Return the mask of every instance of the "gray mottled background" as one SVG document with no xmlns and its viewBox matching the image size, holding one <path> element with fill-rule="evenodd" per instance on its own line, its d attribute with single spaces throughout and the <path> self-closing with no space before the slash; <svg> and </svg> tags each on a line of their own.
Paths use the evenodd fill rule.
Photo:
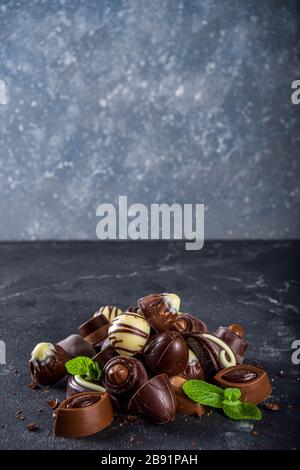
<svg viewBox="0 0 300 470">
<path fill-rule="evenodd" d="M 299 124 L 300 106 L 291 105 L 291 82 L 300 77 L 299 1 L 156 0 L 98 1 L 94 0 L 34 1 L 0 0 L 0 78 L 6 85 L 7 103 L 0 106 L 0 239 L 95 238 L 96 208 L 100 202 L 116 202 L 119 195 L 128 195 L 130 203 L 139 202 L 197 202 L 206 204 L 206 238 L 300 238 L 299 206 L 300 202 L 300 128 Z"/>
</svg>

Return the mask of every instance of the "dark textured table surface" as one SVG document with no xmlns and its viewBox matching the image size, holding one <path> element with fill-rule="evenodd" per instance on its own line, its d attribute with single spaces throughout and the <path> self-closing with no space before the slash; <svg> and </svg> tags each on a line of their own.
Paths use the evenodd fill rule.
<svg viewBox="0 0 300 470">
<path fill-rule="evenodd" d="M 300 447 L 300 411 L 299 388 L 300 366 L 291 364 L 292 341 L 300 337 L 300 272 L 300 244 L 295 242 L 207 242 L 200 252 L 187 252 L 182 243 L 163 243 L 42 242 L 38 243 L 0 243 L 0 339 L 6 343 L 7 365 L 0 364 L 0 448 L 5 449 L 132 449 L 291 449 Z M 272 400 L 280 404 L 278 412 L 263 410 L 264 418 L 259 422 L 232 422 L 216 411 L 202 419 L 178 417 L 175 423 L 158 426 L 148 424 L 139 419 L 133 424 L 124 425 L 117 419 L 110 428 L 94 436 L 78 440 L 55 439 L 52 434 L 52 412 L 46 403 L 48 399 L 64 397 L 64 381 L 52 387 L 35 390 L 28 388 L 30 381 L 26 362 L 35 344 L 41 341 L 55 342 L 71 333 L 101 305 L 117 304 L 123 307 L 133 304 L 137 298 L 153 291 L 173 291 L 181 295 L 182 310 L 195 314 L 204 320 L 211 330 L 234 322 L 243 322 L 250 345 L 246 363 L 252 363 L 256 360 L 263 364 L 269 373 L 273 384 Z M 28 432 L 27 424 L 33 421 L 39 424 L 40 428 L 37 432 Z M 18 411 L 26 417 L 23 421 L 16 418 Z M 277 375 L 283 369 L 284 377 Z"/>
</svg>

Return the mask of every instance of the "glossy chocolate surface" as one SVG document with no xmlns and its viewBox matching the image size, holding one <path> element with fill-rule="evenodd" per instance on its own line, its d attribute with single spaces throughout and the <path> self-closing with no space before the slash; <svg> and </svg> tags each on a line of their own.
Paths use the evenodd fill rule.
<svg viewBox="0 0 300 470">
<path fill-rule="evenodd" d="M 185 416 L 195 416 L 200 417 L 205 414 L 205 408 L 204 406 L 193 401 L 186 396 L 182 389 L 183 384 L 186 382 L 186 379 L 181 376 L 175 376 L 170 378 L 171 386 L 175 394 L 177 405 L 177 412 Z"/>
<path fill-rule="evenodd" d="M 94 347 L 85 340 L 81 336 L 76 334 L 73 334 L 58 342 L 57 344 L 63 348 L 71 358 L 78 356 L 82 356 L 93 357 L 96 353 Z"/>
<path fill-rule="evenodd" d="M 167 299 L 167 294 L 151 294 L 138 300 L 138 304 L 144 316 L 148 321 L 151 326 L 157 331 L 161 332 L 169 330 L 173 325 L 178 315 L 178 311 L 171 306 Z"/>
<path fill-rule="evenodd" d="M 248 346 L 248 342 L 242 337 L 235 333 L 236 330 L 242 333 L 241 328 L 237 328 L 237 324 L 232 330 L 226 327 L 219 327 L 213 334 L 217 337 L 224 341 L 231 349 L 235 355 L 238 364 L 242 363 Z M 217 352 L 219 350 L 218 346 L 213 345 Z"/>
<path fill-rule="evenodd" d="M 49 385 L 57 382 L 64 377 L 67 373 L 65 367 L 65 363 L 69 360 L 69 356 L 63 348 L 58 345 L 53 345 L 53 354 L 47 358 L 47 360 L 42 361 L 32 358 L 29 361 L 29 367 L 33 383 L 44 385 Z"/>
<path fill-rule="evenodd" d="M 207 327 L 205 323 L 200 320 L 192 315 L 188 313 L 182 313 L 180 314 L 179 314 L 174 323 L 172 327 L 172 330 L 174 330 L 180 333 L 197 332 L 205 332 L 207 331 Z"/>
<path fill-rule="evenodd" d="M 146 418 L 149 421 L 156 424 L 162 424 L 171 421 L 175 419 L 177 405 L 175 395 L 167 375 L 162 373 L 161 375 L 155 376 L 139 388 L 130 401 L 129 406 L 129 410 L 140 414 Z"/>
<path fill-rule="evenodd" d="M 79 332 L 82 337 L 92 345 L 96 345 L 102 341 L 107 337 L 110 322 L 104 314 L 100 313 L 100 314 L 93 317 L 79 327 Z"/>
<path fill-rule="evenodd" d="M 146 365 L 153 373 L 158 374 L 165 373 L 170 376 L 177 375 L 185 371 L 188 363 L 188 347 L 184 339 L 178 332 L 172 331 L 165 332 L 156 334 L 147 344 L 144 351 L 144 360 Z"/>
</svg>

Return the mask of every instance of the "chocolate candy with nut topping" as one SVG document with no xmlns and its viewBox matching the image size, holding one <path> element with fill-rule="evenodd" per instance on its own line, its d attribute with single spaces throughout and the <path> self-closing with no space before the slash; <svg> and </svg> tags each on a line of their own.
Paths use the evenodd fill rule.
<svg viewBox="0 0 300 470">
<path fill-rule="evenodd" d="M 186 370 L 188 362 L 188 347 L 182 336 L 177 331 L 166 331 L 168 332 L 158 333 L 151 338 L 147 344 L 144 351 L 144 360 L 147 367 L 155 374 L 160 374 L 164 373 L 170 376 L 178 375 Z"/>
<path fill-rule="evenodd" d="M 130 401 L 128 407 L 129 411 L 137 412 L 143 416 L 149 421 L 155 424 L 161 424 L 166 423 L 175 419 L 177 405 L 175 395 L 167 375 L 165 373 L 152 378 L 141 386 L 133 396 Z"/>
<path fill-rule="evenodd" d="M 239 388 L 241 392 L 241 400 L 251 403 L 256 404 L 261 402 L 268 398 L 272 391 L 271 383 L 268 376 L 265 371 L 255 366 L 242 364 L 244 365 L 237 365 L 221 371 L 216 374 L 214 378 L 215 382 L 220 386 L 224 388 L 230 387 L 235 388 Z"/>
<path fill-rule="evenodd" d="M 69 360 L 69 356 L 63 348 L 56 344 L 43 342 L 36 345 L 36 346 L 32 352 L 29 362 L 29 366 L 32 379 L 35 384 L 47 385 L 55 383 L 64 377 L 67 373 L 65 367 L 65 363 Z"/>
<path fill-rule="evenodd" d="M 144 347 L 149 337 L 150 331 L 150 326 L 146 320 L 141 316 L 139 314 L 126 312 L 113 320 L 109 328 L 108 337 L 111 345 L 120 355 L 131 356 L 141 351 Z"/>
<path fill-rule="evenodd" d="M 207 331 L 207 327 L 205 323 L 200 320 L 192 315 L 188 313 L 182 313 L 180 314 L 179 314 L 174 323 L 172 327 L 172 330 L 174 330 L 180 333 L 197 332 L 205 332 Z"/>
<path fill-rule="evenodd" d="M 164 293 L 160 294 L 151 294 L 144 297 L 138 300 L 138 304 L 144 316 L 148 321 L 149 323 L 156 331 L 161 332 L 171 329 L 177 317 L 180 306 L 180 299 L 177 294 L 169 293 Z"/>
<path fill-rule="evenodd" d="M 129 401 L 134 393 L 138 390 L 138 388 L 148 380 L 148 375 L 142 363 L 135 358 L 123 356 L 118 356 L 113 358 L 105 364 L 103 371 L 103 384 L 106 389 L 112 398 L 114 404 L 117 408 L 126 409 Z"/>
</svg>

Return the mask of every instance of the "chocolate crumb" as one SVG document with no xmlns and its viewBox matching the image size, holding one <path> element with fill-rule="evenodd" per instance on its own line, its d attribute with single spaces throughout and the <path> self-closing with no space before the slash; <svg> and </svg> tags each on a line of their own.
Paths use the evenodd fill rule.
<svg viewBox="0 0 300 470">
<path fill-rule="evenodd" d="M 251 433 L 253 436 L 257 436 L 260 434 L 256 431 L 251 431 Z"/>
<path fill-rule="evenodd" d="M 19 372 L 16 368 L 14 372 L 16 373 L 14 374 L 19 374 Z"/>
<path fill-rule="evenodd" d="M 282 370 L 281 369 L 278 373 L 279 378 L 280 377 L 284 377 L 285 376 L 285 372 Z"/>
<path fill-rule="evenodd" d="M 41 389 L 40 388 L 40 387 L 37 383 L 33 382 L 29 384 L 28 387 L 33 390 Z"/>
<path fill-rule="evenodd" d="M 25 420 L 25 416 L 21 414 L 17 414 L 16 416 L 16 420 L 17 419 L 22 421 Z"/>
<path fill-rule="evenodd" d="M 291 411 L 295 410 L 294 409 L 293 405 L 288 405 L 287 408 Z"/>
<path fill-rule="evenodd" d="M 45 410 L 42 409 L 38 409 L 38 412 L 41 413 Z"/>
<path fill-rule="evenodd" d="M 273 402 L 269 402 L 264 404 L 264 408 L 265 408 L 272 411 L 278 411 L 280 408 L 278 404 L 279 403 Z"/>
<path fill-rule="evenodd" d="M 47 405 L 53 409 L 54 411 L 59 405 L 59 401 L 56 399 L 52 399 L 47 401 Z"/>
<path fill-rule="evenodd" d="M 19 415 L 23 413 L 20 409 L 19 412 L 18 410 L 16 414 Z"/>
<path fill-rule="evenodd" d="M 31 422 L 33 423 L 29 423 L 27 427 L 27 428 L 29 432 L 33 432 L 39 429 L 39 427 L 37 423 Z"/>
<path fill-rule="evenodd" d="M 192 447 L 195 447 L 196 446 L 196 442 L 194 440 L 192 443 Z"/>
<path fill-rule="evenodd" d="M 214 413 L 212 412 L 214 411 L 210 410 L 206 413 L 206 417 L 207 415 L 208 417 L 212 415 Z"/>
</svg>

